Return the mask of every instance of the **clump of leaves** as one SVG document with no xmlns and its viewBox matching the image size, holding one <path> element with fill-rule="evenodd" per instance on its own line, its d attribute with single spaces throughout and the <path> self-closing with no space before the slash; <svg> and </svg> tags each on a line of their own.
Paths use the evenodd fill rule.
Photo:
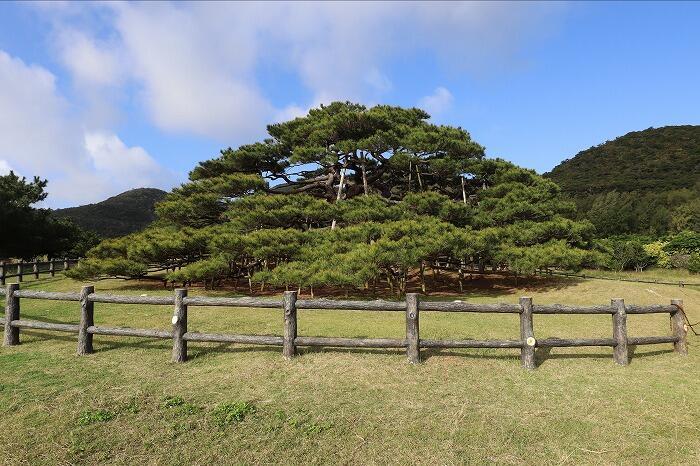
<svg viewBox="0 0 700 466">
<path fill-rule="evenodd" d="M 248 402 L 235 402 L 231 403 L 225 403 L 221 404 L 214 409 L 213 414 L 214 420 L 217 426 L 222 427 L 240 422 L 248 415 L 256 412 L 256 407 L 252 404 Z"/>
<path fill-rule="evenodd" d="M 202 409 L 191 403 L 185 401 L 182 397 L 176 396 L 166 396 L 163 401 L 162 406 L 163 408 L 170 409 L 174 410 L 178 415 L 190 415 L 198 412 Z"/>
<path fill-rule="evenodd" d="M 114 413 L 108 410 L 102 409 L 98 409 L 94 410 L 89 410 L 83 411 L 78 419 L 78 424 L 83 426 L 93 424 L 99 422 L 107 422 L 111 420 L 115 417 Z"/>
</svg>

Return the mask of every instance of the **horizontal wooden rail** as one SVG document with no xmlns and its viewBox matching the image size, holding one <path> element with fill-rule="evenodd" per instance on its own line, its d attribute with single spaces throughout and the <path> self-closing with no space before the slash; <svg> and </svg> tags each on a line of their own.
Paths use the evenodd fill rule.
<svg viewBox="0 0 700 466">
<path fill-rule="evenodd" d="M 210 342 L 281 346 L 285 359 L 296 356 L 296 348 L 305 346 L 355 348 L 404 348 L 409 362 L 420 362 L 420 348 L 507 348 L 520 349 L 522 365 L 526 368 L 535 368 L 535 347 L 574 347 L 593 346 L 612 347 L 614 362 L 625 366 L 629 361 L 628 345 L 659 344 L 672 343 L 676 353 L 687 354 L 687 327 L 682 300 L 672 300 L 670 305 L 625 305 L 622 299 L 613 299 L 610 305 L 590 306 L 534 305 L 531 298 L 521 298 L 519 304 L 481 304 L 456 301 L 421 301 L 418 294 L 408 293 L 404 302 L 380 300 L 369 301 L 329 300 L 297 300 L 296 292 L 285 292 L 283 299 L 242 297 L 187 297 L 187 289 L 177 289 L 173 296 L 143 296 L 94 293 L 93 286 L 85 286 L 79 293 L 20 290 L 18 284 L 10 284 L 0 291 L 5 297 L 5 317 L 0 322 L 4 329 L 4 346 L 19 345 L 19 328 L 78 333 L 78 354 L 92 354 L 92 336 L 97 335 L 165 339 L 173 339 L 172 360 L 178 362 L 187 360 L 187 342 Z M 297 335 L 297 310 L 338 310 L 406 312 L 406 338 L 352 338 L 301 336 Z M 419 311 L 498 313 L 520 314 L 520 340 L 491 340 L 463 339 L 445 340 L 421 339 L 419 333 Z M 266 308 L 275 308 L 283 311 L 284 321 L 283 335 L 245 335 L 191 332 L 187 327 L 188 306 L 214 306 Z M 612 338 L 535 338 L 533 319 L 534 314 L 607 314 L 612 316 Z M 100 303 L 174 306 L 171 330 L 95 326 L 94 321 L 94 303 Z M 79 325 L 20 319 L 20 298 L 80 302 L 81 313 Z M 628 314 L 647 314 L 668 312 L 673 335 L 628 337 L 626 321 Z"/>
<path fill-rule="evenodd" d="M 420 346 L 428 348 L 522 348 L 523 342 L 519 340 L 420 340 Z"/>
<path fill-rule="evenodd" d="M 282 346 L 283 342 L 283 337 L 277 336 L 253 335 L 213 334 L 209 333 L 186 332 L 183 336 L 184 339 L 188 341 L 211 342 L 219 342 L 244 344 L 267 345 Z"/>
<path fill-rule="evenodd" d="M 87 295 L 88 301 L 95 303 L 133 304 L 154 305 L 173 305 L 175 301 L 173 297 L 169 296 L 134 296 L 120 295 L 100 294 L 95 293 Z"/>
</svg>

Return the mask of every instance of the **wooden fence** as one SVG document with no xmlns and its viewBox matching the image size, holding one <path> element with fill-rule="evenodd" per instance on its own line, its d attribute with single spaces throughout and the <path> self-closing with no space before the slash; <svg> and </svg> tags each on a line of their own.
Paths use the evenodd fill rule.
<svg viewBox="0 0 700 466">
<path fill-rule="evenodd" d="M 129 296 L 94 293 L 94 286 L 84 286 L 79 293 L 62 292 L 22 291 L 19 284 L 10 284 L 0 291 L 6 298 L 4 325 L 4 346 L 19 345 L 21 328 L 49 330 L 78 334 L 78 355 L 93 353 L 93 335 L 104 335 L 172 339 L 172 360 L 176 362 L 187 361 L 187 342 L 218 342 L 281 346 L 283 356 L 288 359 L 294 357 L 298 346 L 381 348 L 404 348 L 409 362 L 419 363 L 421 348 L 520 348 L 523 368 L 535 369 L 535 347 L 567 347 L 600 346 L 613 348 L 613 359 L 617 364 L 627 365 L 629 361 L 628 345 L 672 343 L 676 353 L 687 354 L 687 328 L 682 300 L 672 300 L 670 305 L 626 305 L 622 299 L 613 299 L 610 305 L 579 307 L 560 305 L 534 305 L 532 299 L 527 297 L 520 298 L 519 304 L 476 304 L 461 302 L 421 301 L 419 294 L 408 293 L 404 302 L 378 300 L 372 301 L 346 301 L 322 299 L 299 300 L 295 291 L 285 292 L 282 299 L 205 297 L 188 297 L 186 289 L 176 289 L 173 296 Z M 297 335 L 297 311 L 306 309 L 405 312 L 406 338 L 337 338 Z M 520 314 L 520 340 L 432 340 L 419 338 L 419 312 L 463 312 Z M 189 306 L 211 306 L 267 308 L 280 309 L 283 315 L 283 335 L 244 335 L 189 332 L 187 326 Z M 162 330 L 94 326 L 94 303 L 161 305 L 174 306 L 171 330 Z M 534 331 L 533 314 L 579 314 L 594 315 L 607 314 L 612 316 L 612 334 L 610 338 L 536 339 Z M 20 319 L 20 298 L 80 302 L 80 324 L 62 324 Z M 647 314 L 667 312 L 670 316 L 671 336 L 630 337 L 627 333 L 627 316 L 631 314 Z"/>
<path fill-rule="evenodd" d="M 65 258 L 61 260 L 52 259 L 48 261 L 41 261 L 27 262 L 21 261 L 12 263 L 0 262 L 0 284 L 5 286 L 7 278 L 18 277 L 19 282 L 23 282 L 23 277 L 33 275 L 37 280 L 41 274 L 49 274 L 52 278 L 56 272 L 67 270 L 73 265 L 78 263 L 79 259 L 69 259 Z M 12 273 L 13 270 L 17 272 Z"/>
</svg>

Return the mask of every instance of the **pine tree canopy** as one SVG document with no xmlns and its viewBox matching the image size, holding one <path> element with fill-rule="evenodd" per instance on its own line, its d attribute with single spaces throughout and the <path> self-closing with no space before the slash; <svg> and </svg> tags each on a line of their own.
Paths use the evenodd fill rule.
<svg viewBox="0 0 700 466">
<path fill-rule="evenodd" d="M 199 281 L 212 285 L 226 279 L 246 277 L 251 281 L 279 286 L 363 286 L 384 278 L 402 292 L 408 275 L 424 269 L 435 261 L 496 266 L 524 273 L 551 266 L 578 268 L 587 260 L 593 228 L 589 222 L 574 221 L 575 205 L 563 199 L 556 183 L 501 159 L 486 159 L 483 147 L 471 139 L 469 133 L 461 128 L 431 124 L 426 111 L 381 105 L 368 108 L 360 104 L 337 102 L 311 110 L 306 116 L 268 126 L 269 139 L 220 152 L 220 156 L 200 163 L 190 174 L 189 181 L 174 190 L 156 207 L 157 221 L 144 232 L 105 241 L 91 251 L 88 259 L 72 271 L 74 277 L 118 276 L 123 278 L 144 276 L 150 268 L 186 263 L 183 269 L 169 273 L 169 279 L 182 282 Z"/>
</svg>

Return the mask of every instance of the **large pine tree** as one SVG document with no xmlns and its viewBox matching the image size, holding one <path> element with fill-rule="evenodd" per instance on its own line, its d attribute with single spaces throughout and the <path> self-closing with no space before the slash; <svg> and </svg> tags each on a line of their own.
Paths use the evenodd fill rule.
<svg viewBox="0 0 700 466">
<path fill-rule="evenodd" d="M 203 281 L 209 285 L 230 277 L 248 277 L 250 281 L 285 286 L 311 286 L 318 285 L 361 286 L 385 278 L 397 290 L 403 292 L 409 273 L 423 273 L 427 265 L 439 258 L 457 263 L 502 266 L 524 274 L 546 266 L 577 267 L 584 261 L 592 230 L 590 223 L 572 221 L 573 205 L 562 200 L 557 184 L 505 161 L 484 158 L 484 149 L 462 128 L 433 125 L 424 110 L 385 106 L 368 107 L 338 102 L 311 110 L 307 116 L 268 126 L 268 140 L 222 151 L 220 157 L 200 163 L 190 174 L 190 181 L 173 191 L 157 207 L 158 221 L 145 232 L 102 243 L 90 253 L 91 259 L 72 272 L 77 277 L 105 275 L 129 277 L 144 275 L 149 265 L 185 262 L 190 265 L 168 276 L 177 281 Z"/>
</svg>

